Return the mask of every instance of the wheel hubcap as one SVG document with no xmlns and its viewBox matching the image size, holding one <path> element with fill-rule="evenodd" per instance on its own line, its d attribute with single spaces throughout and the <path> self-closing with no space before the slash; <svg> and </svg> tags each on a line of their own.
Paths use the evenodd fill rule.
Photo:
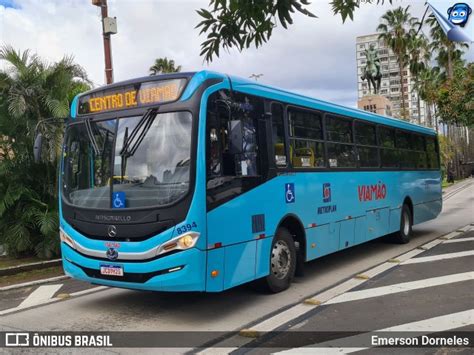
<svg viewBox="0 0 474 355">
<path fill-rule="evenodd" d="M 409 221 L 409 217 L 407 212 L 404 212 L 403 215 L 403 229 L 404 235 L 408 236 L 409 234 L 410 226 Z"/>
<path fill-rule="evenodd" d="M 283 279 L 289 274 L 290 267 L 292 260 L 290 250 L 286 242 L 281 240 L 275 243 L 273 247 L 271 261 L 271 270 L 274 276 L 278 279 Z"/>
</svg>

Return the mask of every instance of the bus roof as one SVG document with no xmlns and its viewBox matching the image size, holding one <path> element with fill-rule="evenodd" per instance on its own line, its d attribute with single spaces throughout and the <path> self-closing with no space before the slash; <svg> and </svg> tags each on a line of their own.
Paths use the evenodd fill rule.
<svg viewBox="0 0 474 355">
<path fill-rule="evenodd" d="M 247 79 L 231 76 L 233 89 L 250 93 L 255 92 L 267 97 L 292 104 L 325 111 L 358 119 L 391 126 L 426 134 L 435 135 L 436 133 L 433 129 L 422 126 L 399 119 L 381 115 L 333 103 L 284 90 Z"/>
<path fill-rule="evenodd" d="M 347 116 L 358 119 L 386 125 L 427 134 L 436 135 L 433 129 L 408 122 L 403 120 L 356 109 L 295 93 L 247 79 L 207 70 L 197 72 L 184 72 L 142 77 L 107 85 L 107 89 L 124 86 L 145 81 L 161 80 L 168 79 L 185 78 L 189 80 L 188 84 L 181 96 L 180 100 L 187 100 L 205 80 L 213 78 L 219 78 L 225 81 L 231 80 L 233 90 L 235 90 L 262 96 L 287 103 Z M 73 106 L 77 105 L 77 98 L 97 91 L 104 90 L 105 87 L 101 87 L 82 94 L 78 95 L 73 102 Z"/>
</svg>

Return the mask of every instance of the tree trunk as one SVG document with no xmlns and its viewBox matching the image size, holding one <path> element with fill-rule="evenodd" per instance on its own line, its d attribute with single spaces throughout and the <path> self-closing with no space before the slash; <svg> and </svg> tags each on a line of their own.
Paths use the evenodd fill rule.
<svg viewBox="0 0 474 355">
<path fill-rule="evenodd" d="M 450 47 L 447 48 L 448 60 L 448 79 L 451 80 L 453 79 L 453 72 L 452 55 L 452 51 Z"/>
<path fill-rule="evenodd" d="M 431 108 L 431 104 L 425 101 L 425 103 L 427 111 L 427 117 L 428 125 L 429 127 L 433 127 L 432 117 Z"/>
<path fill-rule="evenodd" d="M 422 125 L 421 124 L 421 107 L 419 91 L 417 89 L 417 101 L 418 119 L 418 124 Z M 418 88 L 419 86 L 418 80 L 418 76 L 415 76 L 416 87 Z M 426 106 L 426 101 L 425 104 Z M 426 119 L 425 120 L 426 122 Z"/>
<path fill-rule="evenodd" d="M 401 85 L 401 97 L 402 103 L 401 112 L 401 116 L 404 120 L 405 119 L 408 117 L 406 115 L 405 104 L 404 87 L 403 78 L 404 80 L 403 71 L 402 55 L 399 55 L 399 70 Z"/>
</svg>

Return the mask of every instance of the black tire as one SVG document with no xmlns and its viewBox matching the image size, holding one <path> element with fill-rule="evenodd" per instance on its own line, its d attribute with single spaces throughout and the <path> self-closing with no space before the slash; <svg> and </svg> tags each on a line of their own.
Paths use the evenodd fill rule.
<svg viewBox="0 0 474 355">
<path fill-rule="evenodd" d="M 412 213 L 408 205 L 404 204 L 401 210 L 400 230 L 393 235 L 395 243 L 404 244 L 409 243 L 412 233 L 413 218 Z"/>
<path fill-rule="evenodd" d="M 297 258 L 296 250 L 293 238 L 290 232 L 285 227 L 280 227 L 277 231 L 272 243 L 272 247 L 269 261 L 270 265 L 270 274 L 265 278 L 263 280 L 264 285 L 267 290 L 273 293 L 277 293 L 288 289 L 294 277 L 295 273 Z"/>
</svg>

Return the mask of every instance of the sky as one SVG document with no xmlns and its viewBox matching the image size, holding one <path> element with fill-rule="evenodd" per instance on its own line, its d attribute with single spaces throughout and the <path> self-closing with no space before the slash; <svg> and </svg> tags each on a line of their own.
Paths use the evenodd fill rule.
<svg viewBox="0 0 474 355">
<path fill-rule="evenodd" d="M 375 33 L 381 15 L 390 8 L 411 5 L 411 15 L 422 18 L 425 0 L 394 0 L 394 5 L 381 5 L 364 4 L 356 11 L 354 21 L 347 20 L 344 25 L 339 15 L 333 15 L 328 0 L 312 0 L 309 9 L 319 17 L 315 19 L 298 14 L 294 15 L 294 24 L 286 31 L 280 25 L 275 29 L 269 42 L 258 49 L 251 48 L 240 53 L 236 50 L 221 51 L 221 56 L 208 65 L 199 55 L 201 42 L 206 38 L 194 28 L 201 20 L 195 9 L 208 7 L 209 0 L 109 0 L 109 16 L 117 17 L 118 33 L 112 37 L 114 80 L 118 81 L 148 75 L 148 70 L 156 58 L 165 57 L 172 59 L 186 71 L 213 70 L 247 78 L 252 74 L 264 74 L 258 81 L 310 96 L 355 108 L 357 99 L 356 36 Z M 77 63 L 85 68 L 90 78 L 96 87 L 103 85 L 105 81 L 100 9 L 92 5 L 90 0 L 0 0 L 0 45 L 7 44 L 22 50 L 28 49 L 50 62 L 57 61 L 65 55 L 72 55 Z M 474 48 L 467 53 L 467 60 L 474 61 Z"/>
</svg>

